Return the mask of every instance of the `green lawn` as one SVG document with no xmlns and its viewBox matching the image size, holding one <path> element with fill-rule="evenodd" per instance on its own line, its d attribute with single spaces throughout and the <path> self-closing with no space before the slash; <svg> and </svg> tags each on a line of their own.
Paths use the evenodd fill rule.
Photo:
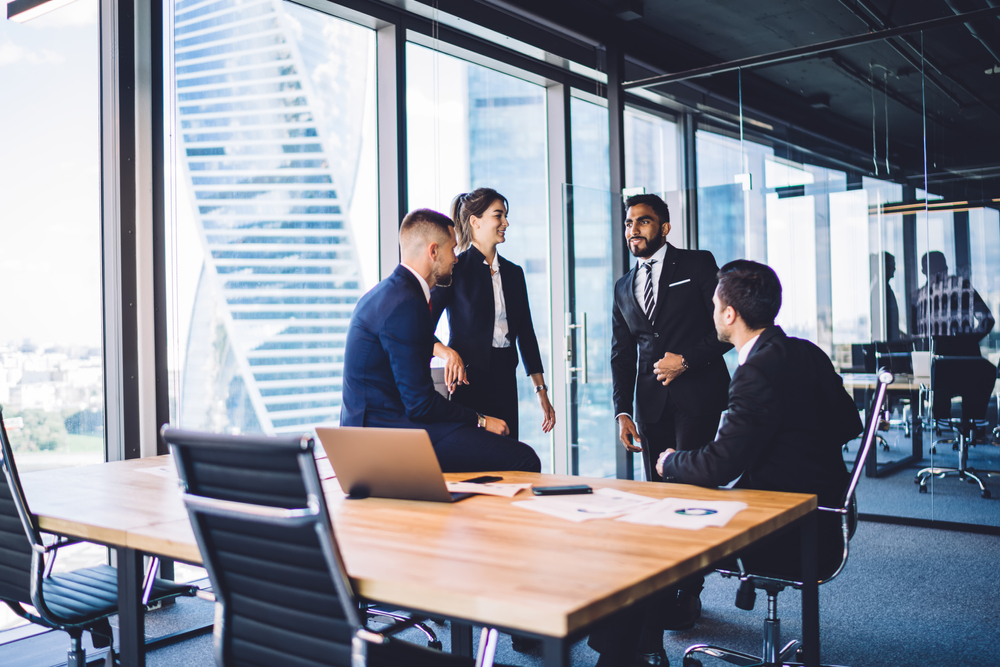
<svg viewBox="0 0 1000 667">
<path fill-rule="evenodd" d="M 92 436 L 68 434 L 65 448 L 60 448 L 63 453 L 75 454 L 98 453 L 102 453 L 104 448 L 104 441 L 103 437 L 97 436 Z"/>
</svg>

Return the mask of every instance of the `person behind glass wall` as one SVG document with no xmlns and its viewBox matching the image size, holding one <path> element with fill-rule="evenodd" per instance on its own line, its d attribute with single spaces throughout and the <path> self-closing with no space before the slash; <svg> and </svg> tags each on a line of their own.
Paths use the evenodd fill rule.
<svg viewBox="0 0 1000 667">
<path fill-rule="evenodd" d="M 933 415 L 942 417 L 952 415 L 951 398 L 961 396 L 963 412 L 970 415 L 984 414 L 993 392 L 998 369 L 988 360 L 981 358 L 980 341 L 994 328 L 995 320 L 988 306 L 972 285 L 968 273 L 959 270 L 959 275 L 950 275 L 945 255 L 939 251 L 929 251 L 921 257 L 921 270 L 928 280 L 918 293 L 915 317 L 918 335 L 932 337 L 934 341 L 934 353 L 940 357 L 934 363 L 933 374 L 934 398 Z"/>
<path fill-rule="evenodd" d="M 886 330 L 884 336 L 884 341 L 900 341 L 903 336 L 900 329 L 898 302 L 891 283 L 896 271 L 896 261 L 894 255 L 888 252 L 882 251 L 882 268 L 884 272 L 880 275 L 878 262 L 879 254 L 870 254 L 870 268 L 872 285 L 871 290 L 871 321 L 873 325 L 873 339 L 883 339 L 877 325 L 884 314 Z"/>
<path fill-rule="evenodd" d="M 531 378 L 543 415 L 542 430 L 547 433 L 555 426 L 555 411 L 548 397 L 539 349 L 532 323 L 523 269 L 498 254 L 497 246 L 505 242 L 509 207 L 505 197 L 491 188 L 479 188 L 471 192 L 459 195 L 452 202 L 452 217 L 456 224 L 460 254 L 454 272 L 451 286 L 438 286 L 432 292 L 433 316 L 435 323 L 445 309 L 449 313 L 450 339 L 447 346 L 439 342 L 435 344 L 434 355 L 445 362 L 445 380 L 454 401 L 478 412 L 497 416 L 507 423 L 512 438 L 518 439 L 518 398 L 515 372 L 518 364 L 516 345 L 527 373 Z"/>
</svg>

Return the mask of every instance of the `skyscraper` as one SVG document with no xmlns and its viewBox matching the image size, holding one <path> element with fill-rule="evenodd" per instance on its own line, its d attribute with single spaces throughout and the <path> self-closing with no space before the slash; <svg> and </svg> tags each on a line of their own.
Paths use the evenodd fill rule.
<svg viewBox="0 0 1000 667">
<path fill-rule="evenodd" d="M 177 420 L 183 427 L 235 432 L 297 432 L 339 419 L 343 349 L 349 317 L 364 290 L 356 234 L 348 215 L 361 160 L 371 55 L 370 31 L 299 6 L 274 0 L 180 0 L 174 4 L 174 56 L 178 129 L 178 192 L 189 191 L 203 262 L 193 302 L 186 334 Z"/>
</svg>

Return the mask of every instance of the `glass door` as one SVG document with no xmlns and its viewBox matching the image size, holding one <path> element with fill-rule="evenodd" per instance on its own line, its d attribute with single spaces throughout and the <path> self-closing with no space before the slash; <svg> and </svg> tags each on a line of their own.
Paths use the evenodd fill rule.
<svg viewBox="0 0 1000 667">
<path fill-rule="evenodd" d="M 612 220 L 612 195 L 608 191 L 564 184 L 563 193 L 564 224 L 567 234 L 564 281 L 566 312 L 564 358 L 568 388 L 564 422 L 567 426 L 570 449 L 570 469 L 572 474 L 593 477 L 615 477 L 618 442 L 613 404 L 610 361 L 611 327 L 614 281 L 612 254 L 613 232 L 617 229 Z"/>
</svg>

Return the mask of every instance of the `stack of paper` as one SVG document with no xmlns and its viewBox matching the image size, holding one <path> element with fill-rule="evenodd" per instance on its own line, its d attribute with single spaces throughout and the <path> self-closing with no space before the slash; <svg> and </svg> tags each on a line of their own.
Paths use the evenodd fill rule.
<svg viewBox="0 0 1000 667">
<path fill-rule="evenodd" d="M 629 523 L 696 530 L 709 526 L 723 527 L 739 512 L 747 507 L 746 503 L 735 501 L 712 501 L 692 499 L 667 498 L 617 519 Z"/>
<path fill-rule="evenodd" d="M 488 483 L 446 482 L 447 490 L 452 493 L 467 493 L 505 497 L 513 497 L 523 489 L 532 487 L 530 483 L 515 484 L 513 483 Z"/>
<path fill-rule="evenodd" d="M 655 503 L 656 499 L 609 488 L 599 488 L 592 494 L 579 494 L 544 496 L 528 500 L 511 503 L 517 506 L 575 522 L 581 522 L 595 519 L 612 518 Z"/>
</svg>

